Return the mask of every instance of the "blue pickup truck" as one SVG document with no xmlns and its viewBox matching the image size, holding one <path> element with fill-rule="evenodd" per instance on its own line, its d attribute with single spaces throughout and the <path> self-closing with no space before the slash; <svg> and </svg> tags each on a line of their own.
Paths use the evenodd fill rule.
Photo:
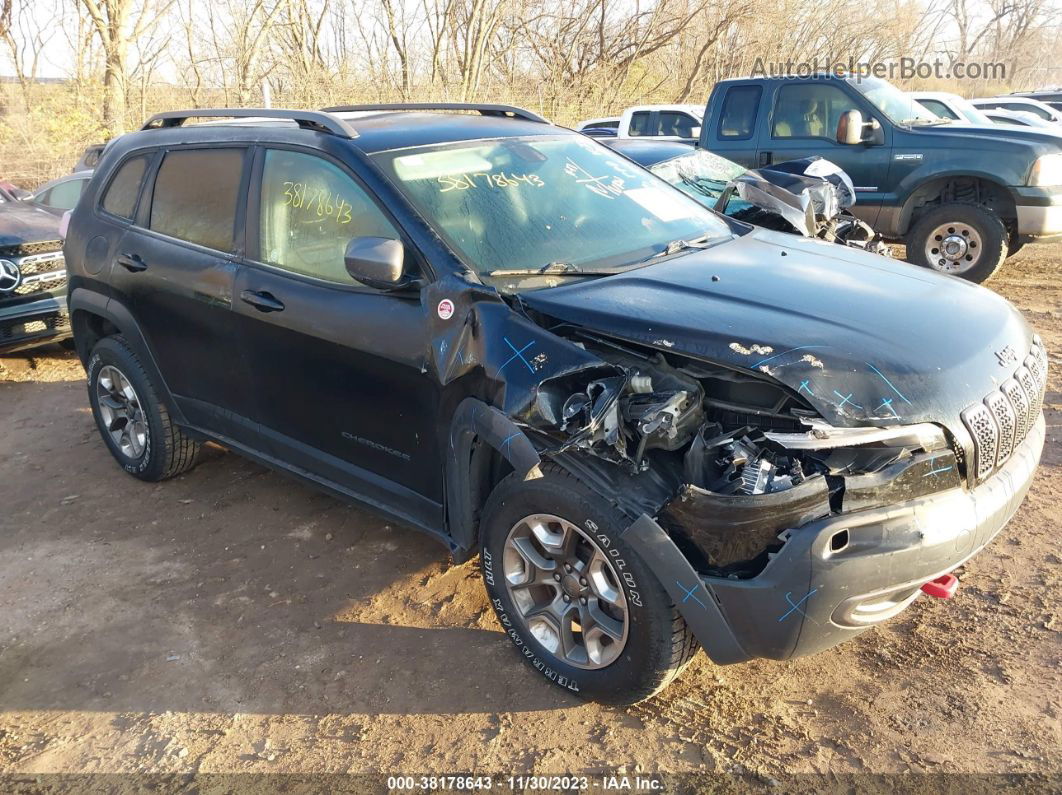
<svg viewBox="0 0 1062 795">
<path fill-rule="evenodd" d="M 908 261 L 980 283 L 992 275 L 1007 257 L 1029 242 L 1062 236 L 1062 136 L 1026 129 L 951 125 L 927 114 L 903 92 L 878 77 L 830 74 L 802 78 L 776 77 L 723 80 L 716 84 L 709 98 L 698 145 L 751 168 L 817 154 L 837 164 L 853 178 L 858 197 L 855 213 L 888 239 L 906 242 Z"/>
</svg>

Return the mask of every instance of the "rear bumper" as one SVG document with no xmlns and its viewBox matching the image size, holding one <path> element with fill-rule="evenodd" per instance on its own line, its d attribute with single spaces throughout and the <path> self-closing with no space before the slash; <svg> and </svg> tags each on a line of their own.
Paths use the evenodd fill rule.
<svg viewBox="0 0 1062 795">
<path fill-rule="evenodd" d="M 64 296 L 51 296 L 37 300 L 8 307 L 0 307 L 0 353 L 8 353 L 50 342 L 56 342 L 71 336 L 68 313 Z"/>
<path fill-rule="evenodd" d="M 625 533 L 670 593 L 709 656 L 718 663 L 732 663 L 758 657 L 784 659 L 811 654 L 836 645 L 899 613 L 919 595 L 921 585 L 958 567 L 990 542 L 1008 522 L 1023 500 L 1037 468 L 1045 437 L 1045 422 L 1042 414 L 1020 447 L 997 473 L 973 490 L 957 488 L 884 508 L 855 512 L 812 522 L 793 530 L 783 547 L 758 576 L 743 581 L 701 576 L 696 581 L 688 562 L 684 570 L 674 557 L 662 554 L 663 544 L 647 522 L 669 541 L 659 526 L 644 516 Z M 832 541 L 847 530 L 847 543 L 842 547 Z"/>
</svg>

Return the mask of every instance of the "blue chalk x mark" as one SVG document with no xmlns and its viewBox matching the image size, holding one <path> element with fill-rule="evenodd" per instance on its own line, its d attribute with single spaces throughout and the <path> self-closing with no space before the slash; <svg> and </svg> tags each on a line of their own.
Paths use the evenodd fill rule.
<svg viewBox="0 0 1062 795">
<path fill-rule="evenodd" d="M 839 403 L 837 407 L 840 409 L 847 403 L 851 403 L 852 406 L 858 409 L 862 409 L 864 407 L 855 403 L 851 399 L 853 393 L 849 393 L 847 396 L 843 395 L 839 392 L 837 390 L 833 390 L 835 395 L 841 399 L 841 403 Z"/>
<path fill-rule="evenodd" d="M 810 396 L 815 397 L 814 393 L 812 391 L 808 385 L 809 383 L 809 379 L 806 379 L 801 382 L 798 392 L 802 390 L 807 392 Z"/>
<path fill-rule="evenodd" d="M 676 580 L 676 582 L 685 593 L 685 597 L 681 600 L 684 604 L 691 598 L 701 606 L 701 607 L 706 609 L 706 605 L 696 596 L 696 591 L 700 586 L 698 585 L 688 588 L 681 582 Z"/>
<path fill-rule="evenodd" d="M 499 371 L 504 370 L 507 365 L 517 359 L 523 362 L 530 372 L 534 373 L 535 369 L 522 354 L 536 343 L 533 341 L 529 342 L 522 348 L 518 350 L 507 338 L 503 338 L 504 342 L 515 352 L 506 362 L 499 367 Z"/>
<path fill-rule="evenodd" d="M 895 419 L 900 419 L 900 417 L 895 410 L 892 405 L 894 398 L 883 398 L 883 401 L 881 405 L 879 405 L 875 411 L 879 410 L 883 407 L 887 408 L 892 414 Z"/>
<path fill-rule="evenodd" d="M 504 440 L 502 444 L 503 452 L 507 458 L 509 453 L 511 444 L 511 440 L 519 434 L 517 433 L 513 433 Z"/>
<path fill-rule="evenodd" d="M 778 622 L 785 620 L 789 615 L 796 611 L 807 617 L 806 613 L 802 610 L 799 609 L 801 604 L 808 600 L 813 594 L 817 592 L 817 588 L 815 588 L 810 591 L 796 603 L 793 603 L 791 599 L 791 592 L 787 592 L 785 599 L 791 607 L 788 611 L 779 618 Z"/>
<path fill-rule="evenodd" d="M 885 375 L 872 364 L 866 361 L 866 365 L 884 381 L 903 401 L 909 405 L 912 405 L 910 400 L 905 397 Z"/>
</svg>

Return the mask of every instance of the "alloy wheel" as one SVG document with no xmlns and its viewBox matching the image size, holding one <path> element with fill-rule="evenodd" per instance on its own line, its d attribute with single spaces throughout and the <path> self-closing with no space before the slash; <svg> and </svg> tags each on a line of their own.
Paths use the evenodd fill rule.
<svg viewBox="0 0 1062 795">
<path fill-rule="evenodd" d="M 131 383 L 120 370 L 112 365 L 105 365 L 100 371 L 96 381 L 96 394 L 103 425 L 113 441 L 124 455 L 134 460 L 139 458 L 146 451 L 149 430 L 146 417 L 137 394 Z"/>
<path fill-rule="evenodd" d="M 510 529 L 504 545 L 503 566 L 507 590 L 527 629 L 547 650 L 568 664 L 585 669 L 601 669 L 618 659 L 626 643 L 629 626 L 628 607 L 618 573 L 606 554 L 589 535 L 567 520 L 547 513 L 525 516 Z"/>
</svg>

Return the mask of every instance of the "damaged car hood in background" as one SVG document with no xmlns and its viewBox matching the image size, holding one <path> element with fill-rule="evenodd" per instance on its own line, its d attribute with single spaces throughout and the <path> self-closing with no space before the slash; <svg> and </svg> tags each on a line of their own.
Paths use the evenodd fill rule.
<svg viewBox="0 0 1062 795">
<path fill-rule="evenodd" d="M 522 293 L 522 300 L 532 309 L 562 321 L 618 338 L 769 376 L 802 396 L 834 426 L 942 421 L 957 428 L 961 412 L 1007 378 L 1030 349 L 1032 333 L 1019 313 L 998 295 L 970 283 L 901 262 L 775 232 L 757 230 L 722 246 L 688 254 L 623 274 Z"/>
</svg>

